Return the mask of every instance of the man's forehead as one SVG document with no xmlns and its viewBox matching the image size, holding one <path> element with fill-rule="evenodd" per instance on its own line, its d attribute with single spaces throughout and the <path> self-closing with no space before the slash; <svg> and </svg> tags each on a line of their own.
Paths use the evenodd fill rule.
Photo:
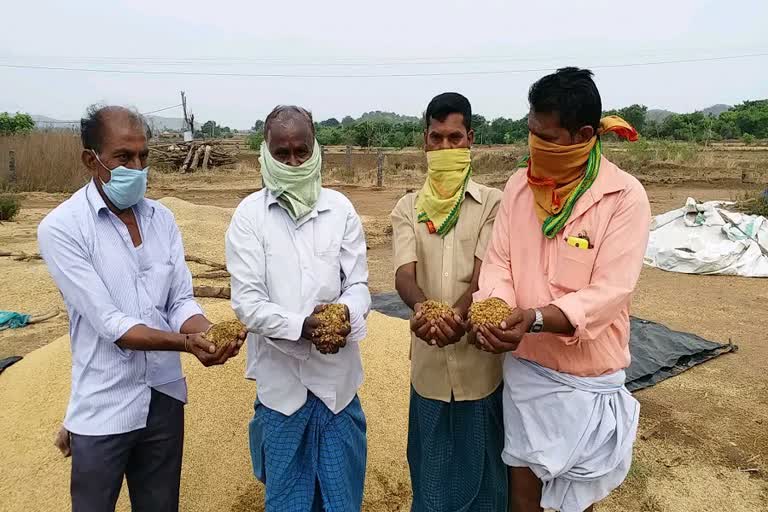
<svg viewBox="0 0 768 512">
<path fill-rule="evenodd" d="M 111 123 L 105 122 L 102 140 L 105 147 L 114 150 L 141 145 L 146 146 L 148 143 L 144 127 L 139 125 L 133 125 L 129 123 Z"/>
<path fill-rule="evenodd" d="M 447 130 L 465 130 L 463 115 L 459 113 L 450 113 L 446 118 L 441 121 L 431 117 L 428 130 L 442 131 Z"/>
</svg>

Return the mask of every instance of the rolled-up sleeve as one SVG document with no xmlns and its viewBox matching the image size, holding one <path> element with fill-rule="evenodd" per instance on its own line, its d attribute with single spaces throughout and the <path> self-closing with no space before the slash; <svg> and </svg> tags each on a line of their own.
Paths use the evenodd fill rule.
<svg viewBox="0 0 768 512">
<path fill-rule="evenodd" d="M 366 242 L 361 219 L 350 205 L 350 211 L 347 216 L 345 232 L 342 240 L 340 254 L 340 263 L 342 275 L 341 292 L 339 303 L 346 305 L 350 313 L 351 332 L 349 336 L 349 341 L 361 341 L 366 337 L 367 331 L 366 321 L 371 305 L 371 298 L 368 286 L 368 274 Z"/>
<path fill-rule="evenodd" d="M 598 249 L 590 284 L 580 290 L 564 295 L 551 303 L 560 309 L 575 328 L 575 337 L 568 340 L 568 344 L 597 339 L 616 319 L 623 309 L 628 306 L 640 275 L 649 235 L 649 225 L 651 216 L 650 207 L 645 190 L 637 183 L 625 192 L 609 222 L 605 236 Z"/>
<path fill-rule="evenodd" d="M 192 276 L 186 263 L 184 249 L 181 234 L 176 224 L 174 220 L 170 224 L 172 272 L 167 308 L 168 316 L 168 323 L 172 331 L 179 332 L 184 323 L 190 318 L 196 315 L 202 315 L 203 311 L 194 298 Z"/>
<path fill-rule="evenodd" d="M 512 308 L 516 307 L 517 303 L 513 278 L 509 248 L 510 240 L 510 206 L 511 194 L 506 190 L 503 196 L 493 223 L 493 228 L 488 247 L 484 254 L 479 281 L 479 289 L 473 296 L 474 301 L 478 301 L 493 297 L 501 298 Z"/>
<path fill-rule="evenodd" d="M 262 241 L 257 230 L 253 229 L 252 220 L 248 218 L 248 211 L 242 206 L 236 210 L 226 235 L 226 265 L 231 277 L 231 298 L 232 306 L 237 316 L 245 325 L 247 330 L 273 340 L 286 340 L 296 343 L 301 337 L 304 317 L 270 301 L 266 281 L 266 260 Z"/>
<path fill-rule="evenodd" d="M 115 342 L 121 339 L 130 328 L 145 323 L 120 311 L 114 303 L 106 287 L 94 268 L 87 253 L 71 231 L 47 218 L 38 227 L 38 242 L 41 254 L 53 279 L 60 291 L 66 303 L 84 317 L 98 334 L 99 338 Z"/>
</svg>

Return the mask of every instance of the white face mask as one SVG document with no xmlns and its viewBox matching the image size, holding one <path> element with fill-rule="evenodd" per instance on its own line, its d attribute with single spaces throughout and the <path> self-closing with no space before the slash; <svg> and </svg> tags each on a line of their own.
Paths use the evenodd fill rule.
<svg viewBox="0 0 768 512">
<path fill-rule="evenodd" d="M 99 163 L 110 172 L 111 177 L 109 182 L 102 182 L 102 189 L 112 204 L 118 209 L 123 210 L 130 208 L 135 205 L 144 198 L 147 187 L 147 176 L 149 167 L 140 170 L 130 169 L 123 166 L 119 166 L 111 170 L 105 166 L 95 151 L 91 150 Z"/>
</svg>

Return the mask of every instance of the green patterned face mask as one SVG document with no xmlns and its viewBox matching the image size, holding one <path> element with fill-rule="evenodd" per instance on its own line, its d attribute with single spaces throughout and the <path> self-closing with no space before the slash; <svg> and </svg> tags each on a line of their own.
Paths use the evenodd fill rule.
<svg viewBox="0 0 768 512">
<path fill-rule="evenodd" d="M 265 141 L 261 146 L 261 154 L 259 159 L 264 185 L 277 199 L 279 205 L 285 209 L 294 221 L 298 221 L 314 209 L 321 191 L 321 176 L 322 158 L 319 143 L 315 139 L 312 156 L 299 166 L 293 167 L 278 161 L 272 156 Z"/>
</svg>

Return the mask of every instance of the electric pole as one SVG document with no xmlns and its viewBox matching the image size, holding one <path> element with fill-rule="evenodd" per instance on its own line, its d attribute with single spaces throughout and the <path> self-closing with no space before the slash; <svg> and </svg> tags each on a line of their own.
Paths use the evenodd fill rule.
<svg viewBox="0 0 768 512">
<path fill-rule="evenodd" d="M 185 92 L 181 90 L 181 98 L 183 109 L 185 124 L 188 128 L 189 130 L 194 132 L 194 127 L 190 125 L 190 121 L 187 114 L 187 109 Z"/>
</svg>

